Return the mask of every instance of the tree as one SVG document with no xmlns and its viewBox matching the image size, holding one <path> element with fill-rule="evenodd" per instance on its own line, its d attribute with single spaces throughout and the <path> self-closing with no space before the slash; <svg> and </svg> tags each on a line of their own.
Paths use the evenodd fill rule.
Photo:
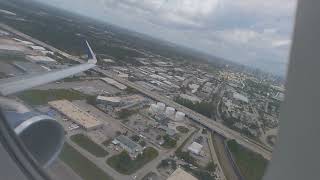
<svg viewBox="0 0 320 180">
<path fill-rule="evenodd" d="M 115 133 L 117 137 L 118 136 L 122 134 L 120 131 L 116 131 Z"/>
<path fill-rule="evenodd" d="M 215 172 L 217 165 L 212 161 L 210 161 L 206 166 L 206 168 L 205 169 L 210 172 Z"/>
<path fill-rule="evenodd" d="M 163 147 L 168 148 L 172 148 L 176 146 L 176 140 L 170 137 L 168 136 L 170 135 L 165 135 L 164 137 L 163 135 L 164 143 L 162 145 Z"/>
<path fill-rule="evenodd" d="M 195 158 L 194 157 L 190 155 L 190 152 L 186 152 L 181 151 L 177 152 L 176 151 L 176 156 L 181 159 L 182 159 L 186 162 L 195 166 L 199 166 L 198 165 Z"/>
<path fill-rule="evenodd" d="M 160 140 L 161 139 L 161 135 L 157 135 L 156 138 L 156 140 Z"/>
<path fill-rule="evenodd" d="M 137 112 L 138 111 L 133 110 L 124 109 L 120 110 L 117 114 L 120 119 L 125 119 L 132 115 L 133 114 Z"/>
<path fill-rule="evenodd" d="M 140 141 L 139 144 L 143 147 L 147 146 L 146 145 L 146 142 L 144 141 Z"/>
<path fill-rule="evenodd" d="M 140 138 L 138 135 L 135 135 L 131 136 L 131 139 L 136 142 L 137 142 L 141 139 Z"/>
<path fill-rule="evenodd" d="M 214 105 L 212 102 L 203 102 L 205 101 L 194 103 L 191 101 L 190 100 L 179 97 L 177 97 L 173 100 L 176 102 L 180 104 L 197 112 L 201 114 L 210 118 L 213 117 L 216 109 L 215 103 Z"/>
</svg>

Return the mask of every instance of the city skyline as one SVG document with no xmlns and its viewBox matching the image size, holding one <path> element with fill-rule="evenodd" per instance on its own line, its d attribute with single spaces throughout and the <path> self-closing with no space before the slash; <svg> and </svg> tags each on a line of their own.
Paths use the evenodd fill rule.
<svg viewBox="0 0 320 180">
<path fill-rule="evenodd" d="M 229 0 L 208 0 L 200 2 L 192 0 L 186 0 L 166 1 L 162 0 L 144 1 L 135 1 L 123 0 L 119 1 L 105 0 L 98 0 L 93 3 L 88 1 L 82 0 L 76 3 L 72 0 L 63 1 L 59 0 L 51 0 L 44 3 L 88 16 L 116 25 L 161 39 L 172 42 L 198 50 L 245 65 L 261 69 L 279 75 L 285 76 L 288 59 L 293 24 L 294 12 L 296 1 L 294 0 L 260 2 L 255 0 L 234 2 Z"/>
</svg>

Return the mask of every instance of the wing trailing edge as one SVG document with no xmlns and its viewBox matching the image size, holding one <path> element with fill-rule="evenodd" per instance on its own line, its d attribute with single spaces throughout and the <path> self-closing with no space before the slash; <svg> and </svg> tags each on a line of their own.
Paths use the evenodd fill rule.
<svg viewBox="0 0 320 180">
<path fill-rule="evenodd" d="M 17 93 L 26 90 L 30 89 L 34 87 L 42 85 L 62 79 L 90 69 L 96 66 L 97 60 L 95 55 L 90 46 L 88 42 L 86 40 L 86 46 L 88 53 L 88 61 L 85 63 L 67 68 L 43 73 L 34 74 L 18 77 L 16 77 L 5 79 L 0 80 L 0 95 L 5 96 Z"/>
</svg>

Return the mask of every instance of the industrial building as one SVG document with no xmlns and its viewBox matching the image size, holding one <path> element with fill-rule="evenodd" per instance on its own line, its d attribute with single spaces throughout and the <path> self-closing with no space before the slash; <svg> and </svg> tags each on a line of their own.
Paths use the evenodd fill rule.
<svg viewBox="0 0 320 180">
<path fill-rule="evenodd" d="M 166 105 L 164 103 L 160 102 L 157 103 L 157 108 L 158 112 L 162 113 L 163 111 L 164 113 L 165 109 Z"/>
<path fill-rule="evenodd" d="M 117 137 L 111 142 L 116 145 L 120 145 L 123 149 L 127 151 L 132 158 L 136 158 L 137 156 L 143 152 L 143 148 L 137 143 L 133 141 L 127 137 L 123 135 L 121 135 Z"/>
<path fill-rule="evenodd" d="M 184 99 L 186 99 L 193 102 L 194 103 L 201 102 L 201 99 L 196 96 L 192 96 L 187 94 L 180 94 L 180 97 Z"/>
<path fill-rule="evenodd" d="M 169 176 L 167 180 L 199 180 L 193 176 L 182 169 L 180 168 L 177 169 Z"/>
<path fill-rule="evenodd" d="M 101 96 L 97 96 L 96 101 L 97 99 L 97 103 L 107 105 L 115 106 L 119 106 L 121 102 L 121 98 L 119 97 L 113 97 Z"/>
<path fill-rule="evenodd" d="M 35 45 L 31 42 L 22 40 L 17 38 L 14 38 L 12 39 L 22 44 L 27 45 Z"/>
<path fill-rule="evenodd" d="M 248 98 L 243 95 L 236 92 L 233 93 L 233 98 L 239 101 L 247 103 L 249 102 Z"/>
<path fill-rule="evenodd" d="M 121 90 L 123 90 L 127 89 L 127 86 L 124 85 L 118 82 L 113 79 L 105 77 L 106 78 L 101 78 L 101 80 L 107 83 L 116 87 Z"/>
<path fill-rule="evenodd" d="M 184 121 L 185 117 L 185 113 L 178 111 L 175 115 L 175 116 L 174 120 L 177 121 Z"/>
<path fill-rule="evenodd" d="M 137 95 L 132 95 L 128 96 L 116 96 L 118 97 L 113 96 L 107 97 L 109 96 L 98 96 L 97 99 L 97 103 L 106 105 L 117 106 L 122 106 L 121 109 L 127 109 L 132 108 L 137 106 L 141 107 L 142 106 L 146 103 L 149 102 L 143 96 Z"/>
<path fill-rule="evenodd" d="M 98 120 L 94 117 L 85 111 L 81 110 L 80 108 L 69 101 L 67 100 L 55 100 L 57 101 L 52 101 L 48 103 L 51 107 L 55 109 L 67 117 L 72 121 L 79 125 L 83 128 L 89 131 L 90 130 L 96 129 L 102 127 L 103 125 L 103 123 Z"/>
<path fill-rule="evenodd" d="M 175 115 L 175 109 L 172 107 L 167 107 L 165 111 L 165 115 L 169 118 L 174 119 Z"/>
<path fill-rule="evenodd" d="M 8 55 L 12 56 L 13 55 L 19 57 L 24 57 L 26 49 L 22 46 L 11 44 L 4 44 L 7 42 L 4 42 L 0 41 L 0 55 L 3 56 L 10 56 Z"/>
<path fill-rule="evenodd" d="M 45 64 L 56 64 L 57 62 L 57 61 L 49 57 L 45 56 L 40 56 L 28 55 L 27 54 L 26 59 L 34 63 Z"/>
<path fill-rule="evenodd" d="M 24 72 L 25 73 L 34 73 L 45 72 L 49 71 L 48 69 L 44 68 L 44 67 L 37 64 L 26 61 L 14 61 L 14 62 L 10 64 L 14 65 L 17 68 Z"/>
<path fill-rule="evenodd" d="M 194 154 L 199 155 L 203 147 L 204 146 L 196 142 L 193 142 L 188 148 L 189 151 Z"/>
<path fill-rule="evenodd" d="M 170 136 L 172 136 L 176 135 L 176 131 L 175 130 L 168 127 L 168 126 L 161 125 L 159 126 L 158 127 L 158 128 L 164 131 L 165 131 L 166 134 Z"/>
<path fill-rule="evenodd" d="M 149 113 L 154 114 L 158 113 L 157 112 L 157 105 L 155 104 L 151 104 L 149 108 Z"/>
<path fill-rule="evenodd" d="M 45 51 L 46 49 L 40 46 L 32 45 L 29 47 L 33 50 L 38 51 Z"/>
<path fill-rule="evenodd" d="M 150 113 L 154 115 L 157 114 L 161 114 L 165 113 L 166 107 L 166 105 L 165 104 L 161 102 L 157 102 L 157 104 L 151 104 L 149 110 Z M 168 113 L 168 115 L 171 114 L 173 113 L 171 112 L 176 110 L 174 109 L 169 108 Z"/>
</svg>

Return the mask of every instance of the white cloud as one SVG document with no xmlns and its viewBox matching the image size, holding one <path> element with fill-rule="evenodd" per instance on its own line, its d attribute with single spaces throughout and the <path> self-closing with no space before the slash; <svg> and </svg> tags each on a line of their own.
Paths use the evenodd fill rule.
<svg viewBox="0 0 320 180">
<path fill-rule="evenodd" d="M 252 30 L 244 29 L 232 29 L 234 30 L 229 30 L 219 31 L 215 32 L 218 37 L 219 35 L 221 39 L 228 42 L 234 43 L 238 43 L 242 44 L 249 43 L 249 41 L 255 40 L 259 37 L 259 33 L 256 32 Z"/>
<path fill-rule="evenodd" d="M 110 0 L 99 0 L 100 2 L 107 11 L 112 10 L 122 11 L 124 10 L 128 11 L 128 7 L 130 7 L 130 13 L 134 14 L 139 12 L 141 15 L 143 11 L 144 13 L 150 16 L 144 17 L 149 19 L 154 23 L 158 23 L 154 19 L 158 20 L 160 24 L 176 23 L 179 25 L 184 25 L 198 27 L 202 24 L 205 19 L 209 18 L 214 11 L 218 4 L 219 0 L 201 0 L 203 1 L 195 0 L 170 0 L 172 1 L 164 0 Z"/>
<path fill-rule="evenodd" d="M 286 16 L 290 15 L 287 13 L 292 13 L 292 11 L 295 7 L 296 3 L 296 0 L 235 0 L 225 0 L 221 2 L 223 2 L 227 5 L 224 6 L 232 6 L 237 7 L 242 11 L 249 12 L 253 14 L 260 15 L 264 15 L 262 16 L 268 15 L 275 16 L 281 14 Z"/>
<path fill-rule="evenodd" d="M 167 40 L 219 56 L 242 63 L 255 63 L 265 65 L 269 63 L 279 63 L 280 70 L 283 70 L 283 62 L 286 62 L 289 49 L 294 14 L 294 10 L 297 0 L 193 0 L 91 0 L 46 0 L 52 4 L 63 6 L 63 8 L 76 9 L 83 12 L 114 24 L 163 39 Z"/>
<path fill-rule="evenodd" d="M 290 45 L 291 44 L 291 40 L 276 40 L 272 41 L 272 46 L 275 47 L 286 47 Z"/>
</svg>

